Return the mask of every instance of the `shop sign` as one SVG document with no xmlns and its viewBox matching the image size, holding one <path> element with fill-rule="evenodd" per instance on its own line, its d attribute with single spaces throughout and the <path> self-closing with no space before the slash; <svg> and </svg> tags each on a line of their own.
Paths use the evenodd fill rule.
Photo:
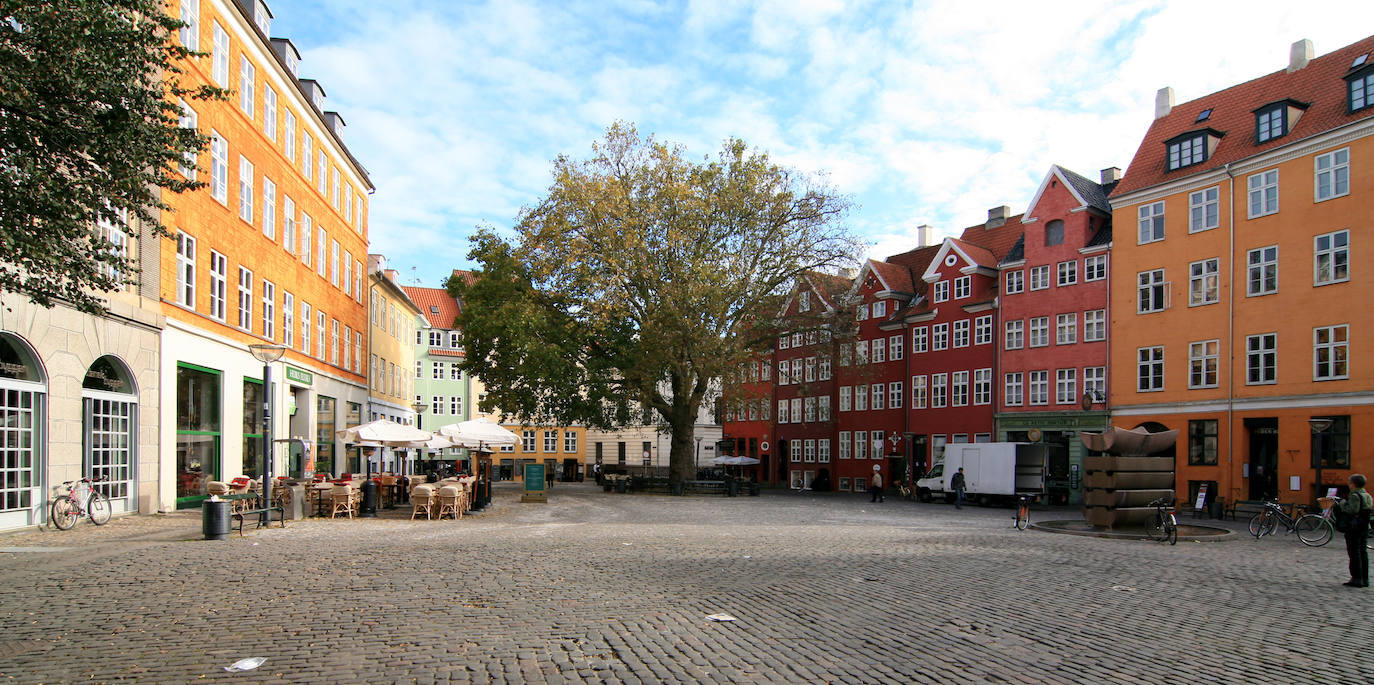
<svg viewBox="0 0 1374 685">
<path fill-rule="evenodd" d="M 313 384 L 313 373 L 291 366 L 285 366 L 285 374 L 288 381 L 308 386 Z"/>
</svg>

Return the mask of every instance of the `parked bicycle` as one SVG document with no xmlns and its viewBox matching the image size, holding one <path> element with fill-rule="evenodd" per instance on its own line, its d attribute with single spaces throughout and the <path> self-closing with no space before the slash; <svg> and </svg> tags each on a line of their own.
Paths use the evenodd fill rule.
<svg viewBox="0 0 1374 685">
<path fill-rule="evenodd" d="M 83 515 L 96 525 L 103 525 L 110 520 L 112 513 L 111 504 L 104 494 L 91 486 L 94 481 L 88 477 L 73 481 L 67 481 L 62 484 L 66 489 L 66 493 L 55 497 L 50 504 L 50 519 L 55 527 L 61 530 L 70 530 Z"/>
<path fill-rule="evenodd" d="M 1334 528 L 1329 519 L 1329 510 L 1324 510 L 1323 514 L 1296 513 L 1304 510 L 1300 507 L 1296 507 L 1294 516 L 1288 515 L 1275 499 L 1264 502 L 1264 509 L 1249 520 L 1249 533 L 1258 540 L 1266 535 L 1273 535 L 1281 523 L 1289 534 L 1296 533 L 1303 544 L 1315 547 L 1325 545 L 1334 536 Z"/>
<path fill-rule="evenodd" d="M 1029 495 L 1020 495 L 1018 498 L 1019 502 L 1015 518 L 1015 527 L 1019 530 L 1024 531 L 1028 526 L 1030 518 L 1030 507 L 1033 497 Z"/>
<path fill-rule="evenodd" d="M 1157 510 L 1147 523 L 1146 531 L 1151 540 L 1167 542 L 1171 545 L 1176 545 L 1178 537 L 1178 525 L 1172 501 L 1168 498 L 1161 498 L 1150 502 L 1147 506 L 1153 507 Z"/>
</svg>

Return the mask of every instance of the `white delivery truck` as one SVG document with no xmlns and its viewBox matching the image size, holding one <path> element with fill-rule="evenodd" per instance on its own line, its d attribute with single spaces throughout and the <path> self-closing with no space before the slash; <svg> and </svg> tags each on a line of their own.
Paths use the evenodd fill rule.
<svg viewBox="0 0 1374 685">
<path fill-rule="evenodd" d="M 946 445 L 943 459 L 937 461 L 926 477 L 917 481 L 916 493 L 920 501 L 930 501 L 936 497 L 942 497 L 952 502 L 955 496 L 950 481 L 959 468 L 964 468 L 966 499 L 982 504 L 1014 500 L 1017 495 L 1032 495 L 1038 497 L 1046 493 L 1046 480 L 1051 459 L 1051 446 L 1043 444 L 1016 443 L 1004 442 L 1000 443 L 959 443 Z"/>
</svg>

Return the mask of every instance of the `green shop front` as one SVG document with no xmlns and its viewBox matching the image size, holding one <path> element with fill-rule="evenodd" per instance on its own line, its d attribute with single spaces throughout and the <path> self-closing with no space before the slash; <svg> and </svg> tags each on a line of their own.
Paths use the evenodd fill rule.
<svg viewBox="0 0 1374 685">
<path fill-rule="evenodd" d="M 998 440 L 1005 442 L 1019 442 L 1042 443 L 1063 449 L 1067 456 L 1067 468 L 1061 472 L 1053 470 L 1047 483 L 1047 490 L 1068 493 L 1067 503 L 1076 504 L 1082 502 L 1083 494 L 1084 457 L 1089 455 L 1078 437 L 1080 432 L 1100 432 L 1110 424 L 1110 416 L 1107 411 L 1091 410 L 1071 412 L 1010 412 L 997 414 Z"/>
</svg>

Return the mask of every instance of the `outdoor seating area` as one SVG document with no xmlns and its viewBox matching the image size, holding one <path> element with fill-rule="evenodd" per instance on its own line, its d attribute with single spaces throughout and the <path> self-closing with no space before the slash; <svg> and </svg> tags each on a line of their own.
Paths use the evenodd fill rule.
<svg viewBox="0 0 1374 685">
<path fill-rule="evenodd" d="M 455 520 L 461 519 L 472 507 L 476 478 L 472 476 L 442 479 L 435 483 L 428 483 L 426 476 L 415 476 L 412 480 L 409 496 L 411 507 L 411 521 L 423 514 L 426 520 L 442 520 L 446 515 Z"/>
</svg>

